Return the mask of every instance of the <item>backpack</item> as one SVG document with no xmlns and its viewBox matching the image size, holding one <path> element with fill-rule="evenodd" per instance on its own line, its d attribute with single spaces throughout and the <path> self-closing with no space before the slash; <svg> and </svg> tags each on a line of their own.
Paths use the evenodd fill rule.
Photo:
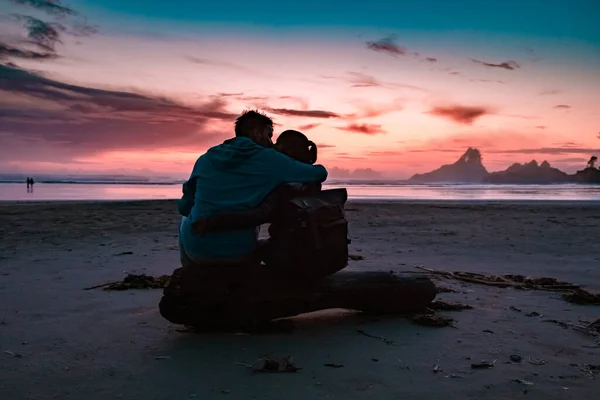
<svg viewBox="0 0 600 400">
<path fill-rule="evenodd" d="M 288 268 L 305 273 L 310 276 L 326 276 L 334 273 L 346 267 L 348 262 L 348 246 L 350 242 L 348 235 L 348 222 L 345 216 L 344 205 L 347 199 L 347 189 L 332 189 L 321 191 L 321 190 L 289 196 L 280 202 L 269 229 L 271 242 L 279 254 L 279 260 Z"/>
</svg>

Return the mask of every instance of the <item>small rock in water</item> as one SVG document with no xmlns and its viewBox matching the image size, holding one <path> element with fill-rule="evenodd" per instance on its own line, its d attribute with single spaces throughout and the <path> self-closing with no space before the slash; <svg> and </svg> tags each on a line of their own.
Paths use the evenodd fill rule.
<svg viewBox="0 0 600 400">
<path fill-rule="evenodd" d="M 517 363 L 520 363 L 522 361 L 522 357 L 518 355 L 510 355 L 510 361 Z"/>
</svg>

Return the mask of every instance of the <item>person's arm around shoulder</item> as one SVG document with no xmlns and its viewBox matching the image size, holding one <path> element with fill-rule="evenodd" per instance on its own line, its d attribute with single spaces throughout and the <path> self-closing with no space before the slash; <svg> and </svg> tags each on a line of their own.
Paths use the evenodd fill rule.
<svg viewBox="0 0 600 400">
<path fill-rule="evenodd" d="M 265 163 L 265 167 L 268 172 L 276 175 L 280 183 L 290 183 L 294 182 L 301 183 L 323 182 L 327 179 L 328 173 L 325 167 L 321 165 L 315 165 L 307 164 L 297 161 L 286 155 L 279 152 L 274 149 L 265 149 L 263 157 Z"/>
</svg>

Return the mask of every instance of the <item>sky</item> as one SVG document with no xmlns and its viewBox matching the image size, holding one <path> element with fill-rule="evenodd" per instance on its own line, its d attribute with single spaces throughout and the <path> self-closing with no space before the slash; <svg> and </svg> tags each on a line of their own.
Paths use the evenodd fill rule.
<svg viewBox="0 0 600 400">
<path fill-rule="evenodd" d="M 0 173 L 63 173 L 76 174 L 121 173 L 154 176 L 187 177 L 198 155 L 233 135 L 233 120 L 245 109 L 260 109 L 275 120 L 275 135 L 286 129 L 300 129 L 319 146 L 319 162 L 337 173 L 353 172 L 355 177 L 380 176 L 401 179 L 456 161 L 469 146 L 480 148 L 488 171 L 504 169 L 515 162 L 547 161 L 569 173 L 582 168 L 593 153 L 600 156 L 600 26 L 596 20 L 600 10 L 599 0 L 532 0 L 526 1 L 423 0 L 418 2 L 297 0 L 255 2 L 223 0 L 219 2 L 132 0 L 0 0 Z"/>
</svg>

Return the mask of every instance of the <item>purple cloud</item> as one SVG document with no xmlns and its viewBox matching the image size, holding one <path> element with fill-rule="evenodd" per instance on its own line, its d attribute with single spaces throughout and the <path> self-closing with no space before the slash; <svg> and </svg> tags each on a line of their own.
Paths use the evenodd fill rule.
<svg viewBox="0 0 600 400">
<path fill-rule="evenodd" d="M 0 108 L 0 140 L 3 144 L 0 149 L 0 158 L 7 160 L 13 159 L 24 160 L 30 157 L 39 161 L 49 158 L 71 159 L 76 157 L 116 150 L 154 150 L 158 148 L 192 148 L 213 143 L 216 139 L 231 135 L 230 123 L 238 116 L 227 110 L 227 102 L 220 98 L 208 98 L 203 105 L 187 106 L 166 98 L 123 91 L 106 90 L 64 83 L 12 66 L 0 65 L 0 97 L 7 99 Z M 10 104 L 10 98 L 27 99 L 28 107 L 18 103 Z"/>
<path fill-rule="evenodd" d="M 520 65 L 514 61 L 507 61 L 500 63 L 492 63 L 474 59 L 471 59 L 472 62 L 476 63 L 492 68 L 499 68 L 509 70 L 515 70 L 520 68 Z"/>
<path fill-rule="evenodd" d="M 403 56 L 407 54 L 406 49 L 396 44 L 394 37 L 388 37 L 375 41 L 370 41 L 366 42 L 367 48 L 374 51 L 379 52 L 385 53 L 394 56 Z"/>
</svg>

